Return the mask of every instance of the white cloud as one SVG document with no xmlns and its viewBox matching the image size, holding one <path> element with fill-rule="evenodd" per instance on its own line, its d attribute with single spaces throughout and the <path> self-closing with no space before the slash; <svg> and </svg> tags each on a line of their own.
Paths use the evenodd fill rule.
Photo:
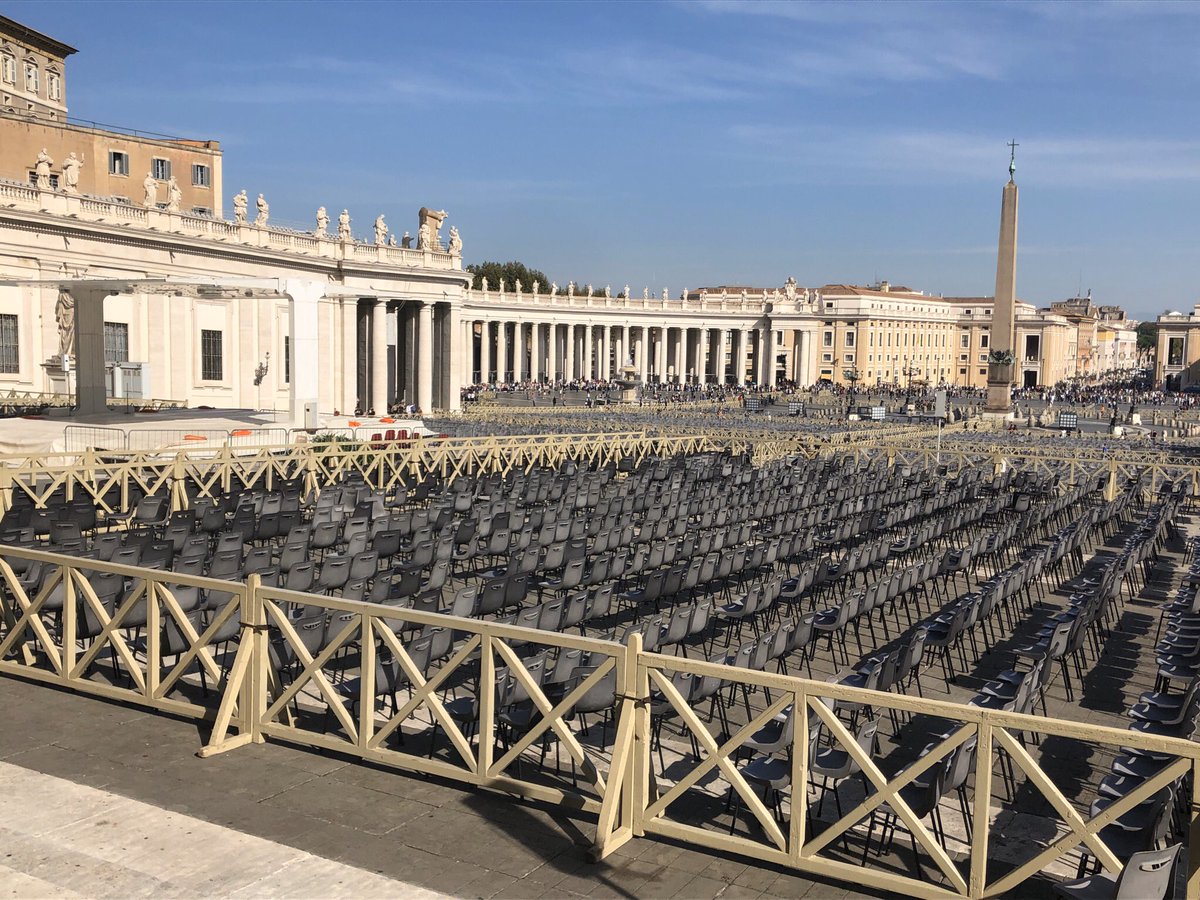
<svg viewBox="0 0 1200 900">
<path fill-rule="evenodd" d="M 841 129 L 805 129 L 773 125 L 737 125 L 728 132 L 741 151 L 799 173 L 798 181 L 869 183 L 901 179 L 909 183 L 944 182 L 948 180 L 993 180 L 1003 173 L 1007 163 L 1006 136 L 944 131 L 860 131 Z M 1121 185 L 1200 181 L 1200 140 L 1035 135 L 1018 138 L 1018 181 L 1056 185 L 1101 187 L 1105 184 Z"/>
</svg>

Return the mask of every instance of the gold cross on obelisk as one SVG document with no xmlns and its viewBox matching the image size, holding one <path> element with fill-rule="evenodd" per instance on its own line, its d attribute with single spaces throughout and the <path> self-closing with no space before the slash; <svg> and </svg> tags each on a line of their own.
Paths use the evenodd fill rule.
<svg viewBox="0 0 1200 900">
<path fill-rule="evenodd" d="M 1010 173 L 1010 181 L 1013 181 L 1015 177 L 1015 148 L 1020 145 L 1014 139 L 1008 143 L 1010 150 L 1010 165 L 1009 169 Z"/>
</svg>

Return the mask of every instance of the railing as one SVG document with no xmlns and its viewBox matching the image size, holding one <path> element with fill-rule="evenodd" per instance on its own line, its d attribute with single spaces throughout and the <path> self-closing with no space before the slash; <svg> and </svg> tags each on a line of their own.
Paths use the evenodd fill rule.
<svg viewBox="0 0 1200 900">
<path fill-rule="evenodd" d="M 654 835 L 903 895 L 936 898 L 984 898 L 1013 891 L 1038 872 L 1062 873 L 1081 844 L 1110 873 L 1123 866 L 1100 836 L 1104 827 L 1169 784 L 1188 785 L 1188 898 L 1200 897 L 1200 743 L 1116 729 L 860 689 L 692 659 L 645 652 L 636 632 L 627 644 L 262 587 L 255 575 L 244 585 L 0 547 L 0 672 L 214 723 L 200 755 L 209 756 L 269 738 L 558 804 L 597 816 L 594 855 L 602 859 L 635 837 Z M 1128 746 L 1174 757 L 1157 773 L 1094 816 L 1086 815 L 1088 797 L 1068 796 L 1027 743 L 1040 736 L 1075 742 L 1109 756 Z M 837 712 L 858 706 L 882 723 L 889 714 L 929 717 L 945 725 L 942 737 L 899 773 L 887 774 L 874 754 L 861 747 Z M 853 760 L 871 789 L 819 830 L 808 800 L 814 740 L 818 728 Z M 948 839 L 902 790 L 971 752 L 960 859 L 948 850 Z M 790 709 L 796 722 L 791 745 L 778 748 L 786 767 L 767 803 L 751 785 L 737 756 L 749 737 Z M 1038 847 L 1007 844 L 1004 861 L 994 853 L 1002 809 L 1017 810 L 1017 779 L 1055 810 L 1054 833 Z M 715 733 L 681 684 L 689 680 L 766 698 L 741 723 Z M 886 810 L 912 834 L 916 878 L 868 859 L 876 818 Z M 565 654 L 588 658 L 583 670 L 554 693 L 539 668 Z M 665 719 L 677 723 L 681 740 L 670 745 L 671 765 L 656 767 L 652 751 Z M 727 790 L 747 812 L 729 827 L 713 806 Z M 615 710 L 615 736 L 602 726 L 599 738 L 579 710 Z M 835 857 L 835 846 L 867 841 L 861 865 Z M 49 568 L 32 597 L 20 577 L 34 563 Z M 528 698 L 528 717 L 515 719 L 508 710 L 514 696 Z M 188 591 L 205 592 L 209 618 L 196 626 L 197 597 Z M 306 633 L 306 622 L 321 622 L 321 640 Z M 105 577 L 123 582 L 115 593 Z"/>
<path fill-rule="evenodd" d="M 306 493 L 353 476 L 386 493 L 437 478 L 449 482 L 461 475 L 526 471 L 545 466 L 555 467 L 571 461 L 587 465 L 638 464 L 645 458 L 713 450 L 708 440 L 702 436 L 651 437 L 638 433 L 432 439 L 354 444 L 324 442 L 261 446 L 228 446 L 164 453 L 152 451 L 113 453 L 90 451 L 47 458 L 20 456 L 0 458 L 0 512 L 21 501 L 43 507 L 56 498 L 86 498 L 104 512 L 128 509 L 138 496 L 169 492 L 173 509 L 185 508 L 194 498 L 224 494 L 236 485 L 272 489 L 282 481 L 301 481 Z"/>
<path fill-rule="evenodd" d="M 113 222 L 125 225 L 131 224 L 163 233 L 175 233 L 244 244 L 276 251 L 337 259 L 362 259 L 392 265 L 453 270 L 461 269 L 461 256 L 444 251 L 381 246 L 351 239 L 345 240 L 328 235 L 298 232 L 286 228 L 231 222 L 185 212 L 137 206 L 116 199 L 69 194 L 59 191 L 39 191 L 36 187 L 0 182 L 0 202 L 11 208 L 21 208 L 70 216 L 76 221 Z"/>
<path fill-rule="evenodd" d="M 228 646 L 224 655 L 215 644 L 236 638 L 249 613 L 247 585 L 3 546 L 0 561 L 0 671 L 189 718 L 214 719 L 226 682 L 223 656 L 233 656 Z M 224 602 L 206 627 L 199 627 L 196 612 L 201 593 Z M 21 574 L 41 566 L 50 569 L 36 593 L 21 581 Z M 226 728 L 231 721 L 248 730 L 251 721 L 241 717 L 236 699 L 230 702 Z M 119 592 L 109 593 L 98 586 L 104 576 L 124 582 Z M 144 642 L 137 642 L 130 632 L 145 630 Z M 239 664 L 229 661 L 236 672 Z"/>
</svg>

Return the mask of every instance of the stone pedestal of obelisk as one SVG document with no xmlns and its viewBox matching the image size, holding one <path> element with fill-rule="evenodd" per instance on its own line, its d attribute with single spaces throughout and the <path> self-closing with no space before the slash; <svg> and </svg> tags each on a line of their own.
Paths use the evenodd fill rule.
<svg viewBox="0 0 1200 900">
<path fill-rule="evenodd" d="M 1014 362 L 1009 364 L 989 363 L 986 412 L 994 414 L 1008 414 L 1011 410 L 1011 390 L 1017 354 L 1015 326 L 1015 277 L 1017 238 L 1018 189 L 1011 177 L 1003 191 L 996 280 L 990 342 L 991 356 L 1008 351 Z"/>
</svg>

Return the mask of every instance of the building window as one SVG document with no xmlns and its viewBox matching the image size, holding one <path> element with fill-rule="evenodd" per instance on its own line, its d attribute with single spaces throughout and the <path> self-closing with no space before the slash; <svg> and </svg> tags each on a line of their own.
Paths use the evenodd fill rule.
<svg viewBox="0 0 1200 900">
<path fill-rule="evenodd" d="M 55 73 L 47 73 L 47 95 L 49 100 L 56 101 L 61 100 L 61 79 L 59 75 Z"/>
<path fill-rule="evenodd" d="M 114 364 L 128 362 L 129 358 L 129 327 L 127 323 L 104 322 L 104 354 L 106 364 Z"/>
<path fill-rule="evenodd" d="M 825 331 L 823 334 L 823 347 L 833 347 L 833 331 Z"/>
<path fill-rule="evenodd" d="M 223 332 L 215 330 L 201 329 L 201 379 L 207 381 L 223 381 Z"/>
<path fill-rule="evenodd" d="M 57 190 L 59 182 L 59 176 L 56 174 L 51 174 L 49 177 L 51 188 Z M 36 171 L 29 171 L 29 183 L 36 185 L 37 181 L 37 175 Z"/>
<path fill-rule="evenodd" d="M 213 213 L 211 208 L 196 206 L 198 207 L 192 207 L 191 211 L 193 215 L 208 217 L 212 217 Z"/>
<path fill-rule="evenodd" d="M 983 349 L 987 349 L 989 346 L 989 334 L 980 334 L 980 347 Z"/>
<path fill-rule="evenodd" d="M 831 353 L 824 353 L 822 356 L 822 361 L 827 363 L 832 362 L 833 356 Z"/>
<path fill-rule="evenodd" d="M 1167 364 L 1170 366 L 1182 366 L 1184 354 L 1184 337 L 1169 337 L 1168 342 Z"/>
<path fill-rule="evenodd" d="M 20 370 L 19 362 L 18 317 L 14 314 L 2 314 L 0 318 L 0 373 L 13 374 L 18 374 Z"/>
<path fill-rule="evenodd" d="M 39 71 L 35 63 L 26 63 L 25 68 L 25 86 L 27 92 L 35 94 L 39 93 Z"/>
<path fill-rule="evenodd" d="M 0 77 L 6 83 L 15 85 L 15 70 L 16 72 L 15 58 L 9 54 L 5 53 L 0 55 Z"/>
<path fill-rule="evenodd" d="M 161 158 L 152 158 L 152 163 L 151 172 L 154 179 L 162 181 L 166 181 L 170 179 L 172 172 L 172 165 L 170 160 Z"/>
<path fill-rule="evenodd" d="M 987 369 L 985 368 L 979 368 L 978 372 L 980 376 L 985 376 L 987 373 Z"/>
<path fill-rule="evenodd" d="M 853 363 L 855 360 L 855 355 L 852 353 L 845 353 L 842 360 L 846 363 Z"/>
<path fill-rule="evenodd" d="M 844 345 L 849 348 L 855 346 L 855 332 L 851 331 L 847 331 L 844 336 Z"/>
<path fill-rule="evenodd" d="M 207 188 L 211 186 L 211 171 L 209 166 L 198 164 L 192 164 L 192 182 L 193 186 L 202 187 Z"/>
<path fill-rule="evenodd" d="M 979 362 L 986 362 L 988 359 L 988 354 L 979 354 Z"/>
<path fill-rule="evenodd" d="M 290 336 L 286 335 L 283 338 L 284 375 L 283 379 L 284 383 L 290 383 Z"/>
<path fill-rule="evenodd" d="M 124 176 L 129 176 L 129 158 L 127 153 L 119 151 L 109 151 L 109 172 L 111 175 Z"/>
</svg>

